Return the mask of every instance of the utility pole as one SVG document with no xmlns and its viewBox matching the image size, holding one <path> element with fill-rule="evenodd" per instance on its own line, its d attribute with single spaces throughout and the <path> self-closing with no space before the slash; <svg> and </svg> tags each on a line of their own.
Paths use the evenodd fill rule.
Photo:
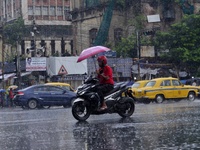
<svg viewBox="0 0 200 150">
<path fill-rule="evenodd" d="M 35 21 L 35 0 L 32 0 L 33 10 L 33 30 L 32 35 L 34 43 L 34 50 L 33 48 L 34 52 L 34 56 L 35 58 L 37 53 L 36 42 L 36 36 L 35 36 L 38 31 L 37 30 L 36 24 Z"/>
<path fill-rule="evenodd" d="M 33 49 L 34 47 L 33 51 L 34 49 L 34 57 L 36 57 L 37 52 L 36 49 L 37 51 L 36 44 L 36 36 L 35 36 L 38 31 L 37 32 L 37 28 L 35 24 L 35 20 L 33 20 L 33 34 L 32 34 L 34 46 Z"/>
<path fill-rule="evenodd" d="M 2 67 L 1 65 L 2 69 L 2 87 L 4 90 L 5 86 L 4 77 L 5 69 L 4 65 L 5 61 L 5 55 L 4 57 L 5 49 L 5 41 L 4 37 L 5 39 L 3 32 L 4 28 L 3 30 L 4 26 L 4 22 L 5 23 L 3 20 L 2 27 L 2 38 L 1 36 L 2 40 Z"/>
<path fill-rule="evenodd" d="M 16 45 L 17 43 L 17 49 L 16 62 L 16 73 L 18 80 L 18 86 L 20 90 L 21 87 L 21 68 L 20 63 L 19 50 L 19 44 L 17 40 Z"/>
<path fill-rule="evenodd" d="M 137 60 L 138 68 L 138 80 L 140 80 L 140 30 L 136 30 L 137 44 L 137 52 L 138 62 Z"/>
</svg>

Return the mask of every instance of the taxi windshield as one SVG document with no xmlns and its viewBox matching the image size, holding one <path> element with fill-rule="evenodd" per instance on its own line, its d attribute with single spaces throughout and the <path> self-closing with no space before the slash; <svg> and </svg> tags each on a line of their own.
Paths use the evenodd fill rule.
<svg viewBox="0 0 200 150">
<path fill-rule="evenodd" d="M 140 83 L 134 83 L 132 86 L 132 88 L 136 88 L 140 86 Z"/>
<path fill-rule="evenodd" d="M 151 81 L 147 83 L 145 87 L 153 87 L 155 85 L 156 81 Z"/>
</svg>

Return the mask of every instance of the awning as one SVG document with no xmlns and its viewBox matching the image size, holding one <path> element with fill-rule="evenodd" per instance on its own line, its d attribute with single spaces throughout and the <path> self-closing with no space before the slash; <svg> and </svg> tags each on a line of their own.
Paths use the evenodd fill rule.
<svg viewBox="0 0 200 150">
<path fill-rule="evenodd" d="M 4 78 L 4 80 L 8 80 L 8 78 L 11 78 L 15 76 L 17 74 L 13 73 L 9 73 L 11 74 L 4 74 Z M 3 76 L 1 74 L 0 79 L 2 79 L 3 77 Z"/>
<path fill-rule="evenodd" d="M 20 74 L 22 75 L 20 76 L 24 76 L 29 75 L 33 72 L 25 72 Z"/>
</svg>

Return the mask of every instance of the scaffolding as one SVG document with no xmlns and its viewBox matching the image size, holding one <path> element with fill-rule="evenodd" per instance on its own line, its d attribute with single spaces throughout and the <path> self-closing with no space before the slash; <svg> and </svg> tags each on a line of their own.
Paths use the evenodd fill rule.
<svg viewBox="0 0 200 150">
<path fill-rule="evenodd" d="M 93 45 L 104 45 L 107 40 L 109 30 L 111 21 L 112 20 L 113 10 L 115 5 L 115 1 L 117 0 L 111 0 L 105 11 L 105 13 L 104 13 L 102 22 L 98 31 L 96 39 L 94 41 Z"/>
</svg>

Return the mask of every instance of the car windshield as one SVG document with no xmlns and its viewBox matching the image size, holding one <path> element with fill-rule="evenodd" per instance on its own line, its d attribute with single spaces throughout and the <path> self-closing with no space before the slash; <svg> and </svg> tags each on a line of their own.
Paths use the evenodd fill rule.
<svg viewBox="0 0 200 150">
<path fill-rule="evenodd" d="M 67 90 L 71 90 L 72 91 L 69 86 L 60 86 L 63 88 Z"/>
<path fill-rule="evenodd" d="M 132 87 L 133 88 L 138 88 L 140 85 L 141 84 L 137 82 L 133 84 Z"/>
<path fill-rule="evenodd" d="M 156 81 L 151 81 L 147 83 L 145 87 L 153 87 L 155 85 Z"/>
</svg>

